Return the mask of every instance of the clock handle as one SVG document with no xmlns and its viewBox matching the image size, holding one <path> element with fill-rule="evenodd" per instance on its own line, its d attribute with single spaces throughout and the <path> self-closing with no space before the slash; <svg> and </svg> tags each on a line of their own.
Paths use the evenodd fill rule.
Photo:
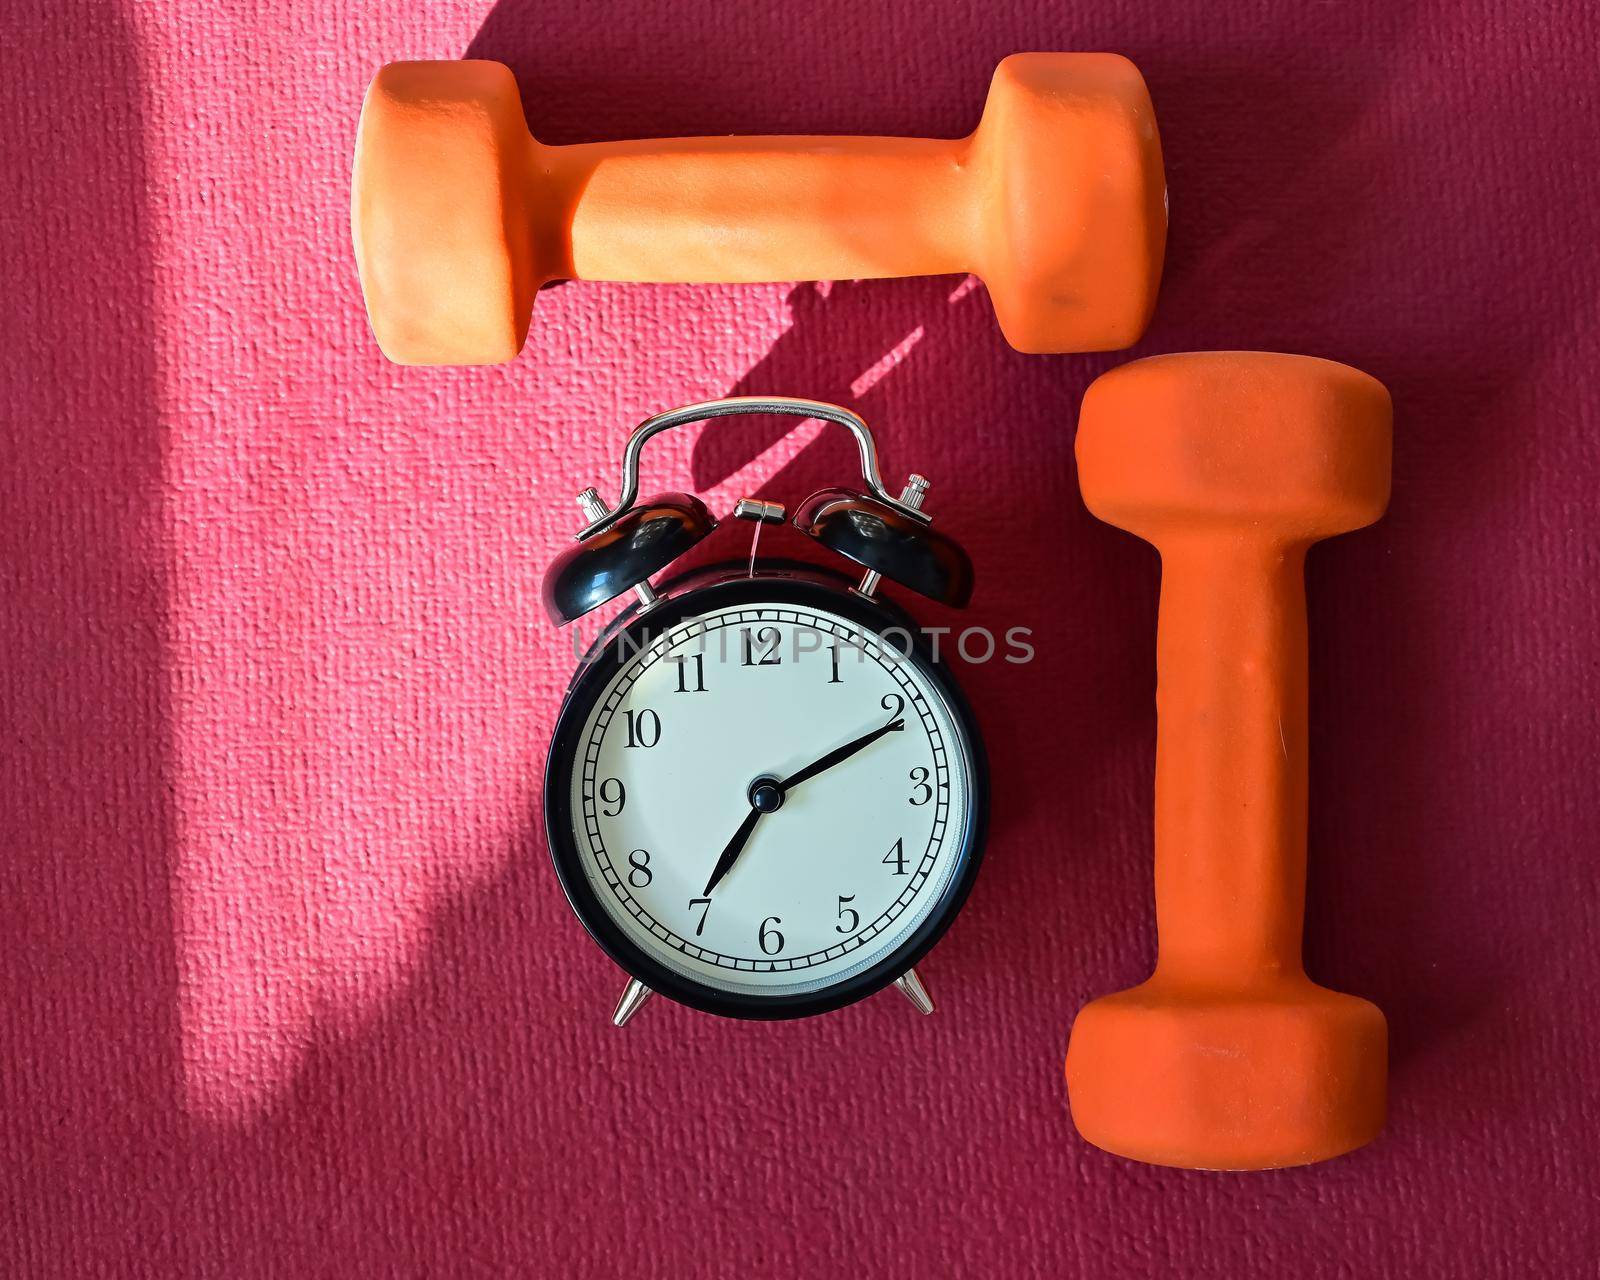
<svg viewBox="0 0 1600 1280">
<path fill-rule="evenodd" d="M 592 522 L 576 535 L 577 541 L 585 541 L 605 531 L 623 518 L 638 498 L 640 461 L 644 445 L 653 437 L 672 428 L 735 414 L 774 414 L 817 419 L 841 425 L 852 433 L 858 448 L 863 480 L 872 495 L 901 515 L 925 525 L 931 518 L 924 512 L 892 495 L 885 487 L 879 467 L 875 440 L 865 422 L 856 414 L 841 406 L 803 398 L 768 396 L 729 397 L 696 403 L 660 413 L 641 422 L 630 437 L 624 455 L 622 488 L 617 504 L 607 509 L 595 494 L 595 503 L 586 503 L 585 512 Z"/>
</svg>

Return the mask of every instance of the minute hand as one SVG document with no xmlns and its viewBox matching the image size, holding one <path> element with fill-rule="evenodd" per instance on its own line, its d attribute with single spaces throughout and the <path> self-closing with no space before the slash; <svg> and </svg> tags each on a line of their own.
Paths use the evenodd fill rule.
<svg viewBox="0 0 1600 1280">
<path fill-rule="evenodd" d="M 801 783 L 844 761 L 889 732 L 903 730 L 904 718 L 895 718 L 885 725 L 871 731 L 854 740 L 835 749 L 782 781 L 779 786 L 786 793 Z"/>
</svg>

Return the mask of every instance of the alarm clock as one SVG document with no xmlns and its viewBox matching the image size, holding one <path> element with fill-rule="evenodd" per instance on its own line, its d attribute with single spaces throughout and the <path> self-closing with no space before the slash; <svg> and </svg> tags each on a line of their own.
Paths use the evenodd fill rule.
<svg viewBox="0 0 1600 1280">
<path fill-rule="evenodd" d="M 560 627 L 629 592 L 635 597 L 586 651 L 558 714 L 545 771 L 544 817 L 554 868 L 571 907 L 594 940 L 630 977 L 612 1020 L 622 1026 L 654 992 L 706 1013 L 753 1019 L 793 1018 L 833 1010 L 894 984 L 925 1014 L 934 1007 L 914 967 L 948 928 L 972 888 L 984 844 L 989 784 L 979 728 L 954 678 L 909 614 L 883 596 L 884 579 L 949 606 L 965 607 L 974 585 L 971 560 L 956 542 L 931 526 L 925 478 L 913 474 L 897 498 L 883 487 L 873 435 L 859 416 L 839 406 L 794 398 L 736 397 L 685 406 L 650 418 L 635 429 L 625 449 L 621 497 L 609 507 L 591 487 L 578 500 L 588 523 L 549 568 L 542 587 L 546 611 Z M 858 567 L 851 576 L 757 556 L 763 526 L 785 522 L 783 505 L 746 497 L 733 514 L 753 524 L 750 555 L 736 564 L 650 581 L 718 527 L 702 499 L 680 491 L 639 499 L 639 463 L 645 443 L 665 430 L 732 414 L 783 414 L 839 424 L 856 439 L 864 488 L 825 488 L 798 505 L 789 524 Z"/>
</svg>

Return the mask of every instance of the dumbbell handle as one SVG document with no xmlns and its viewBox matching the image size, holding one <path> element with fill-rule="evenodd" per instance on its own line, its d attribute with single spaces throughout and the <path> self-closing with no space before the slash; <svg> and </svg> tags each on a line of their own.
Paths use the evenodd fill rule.
<svg viewBox="0 0 1600 1280">
<path fill-rule="evenodd" d="M 977 271 L 973 248 L 980 241 L 977 175 L 968 163 L 972 140 L 784 136 L 685 138 L 556 146 L 532 145 L 536 188 L 561 203 L 571 218 L 537 218 L 536 225 L 570 226 L 564 274 L 583 280 L 746 283 L 786 279 L 846 279 Z M 549 261 L 560 261 L 563 246 L 553 246 Z"/>
<path fill-rule="evenodd" d="M 1166 971 L 1190 983 L 1236 986 L 1251 979 L 1300 974 L 1306 865 L 1307 753 L 1307 630 L 1303 570 L 1305 546 L 1242 539 L 1236 529 L 1224 533 L 1205 532 L 1161 538 L 1162 571 L 1157 639 L 1158 719 L 1155 795 L 1155 887 L 1159 945 L 1157 977 Z"/>
</svg>

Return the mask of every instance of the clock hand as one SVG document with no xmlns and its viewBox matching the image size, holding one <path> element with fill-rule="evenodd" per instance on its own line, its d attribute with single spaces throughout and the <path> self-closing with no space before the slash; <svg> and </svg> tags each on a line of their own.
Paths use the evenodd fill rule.
<svg viewBox="0 0 1600 1280">
<path fill-rule="evenodd" d="M 828 753 L 778 784 L 784 794 L 799 784 L 810 779 L 844 761 L 889 732 L 903 730 L 904 718 L 896 718 L 884 725 Z"/>
<path fill-rule="evenodd" d="M 716 886 L 732 867 L 747 842 L 764 811 L 753 804 L 751 809 L 722 852 L 704 889 L 703 896 L 709 897 Z"/>
<path fill-rule="evenodd" d="M 776 811 L 791 788 L 844 761 L 889 732 L 903 730 L 904 718 L 898 718 L 830 752 L 781 782 L 769 777 L 758 779 L 748 792 L 751 809 L 720 855 L 703 892 L 703 896 L 709 897 L 716 886 L 730 871 L 749 839 L 758 821 L 764 813 Z"/>
</svg>

